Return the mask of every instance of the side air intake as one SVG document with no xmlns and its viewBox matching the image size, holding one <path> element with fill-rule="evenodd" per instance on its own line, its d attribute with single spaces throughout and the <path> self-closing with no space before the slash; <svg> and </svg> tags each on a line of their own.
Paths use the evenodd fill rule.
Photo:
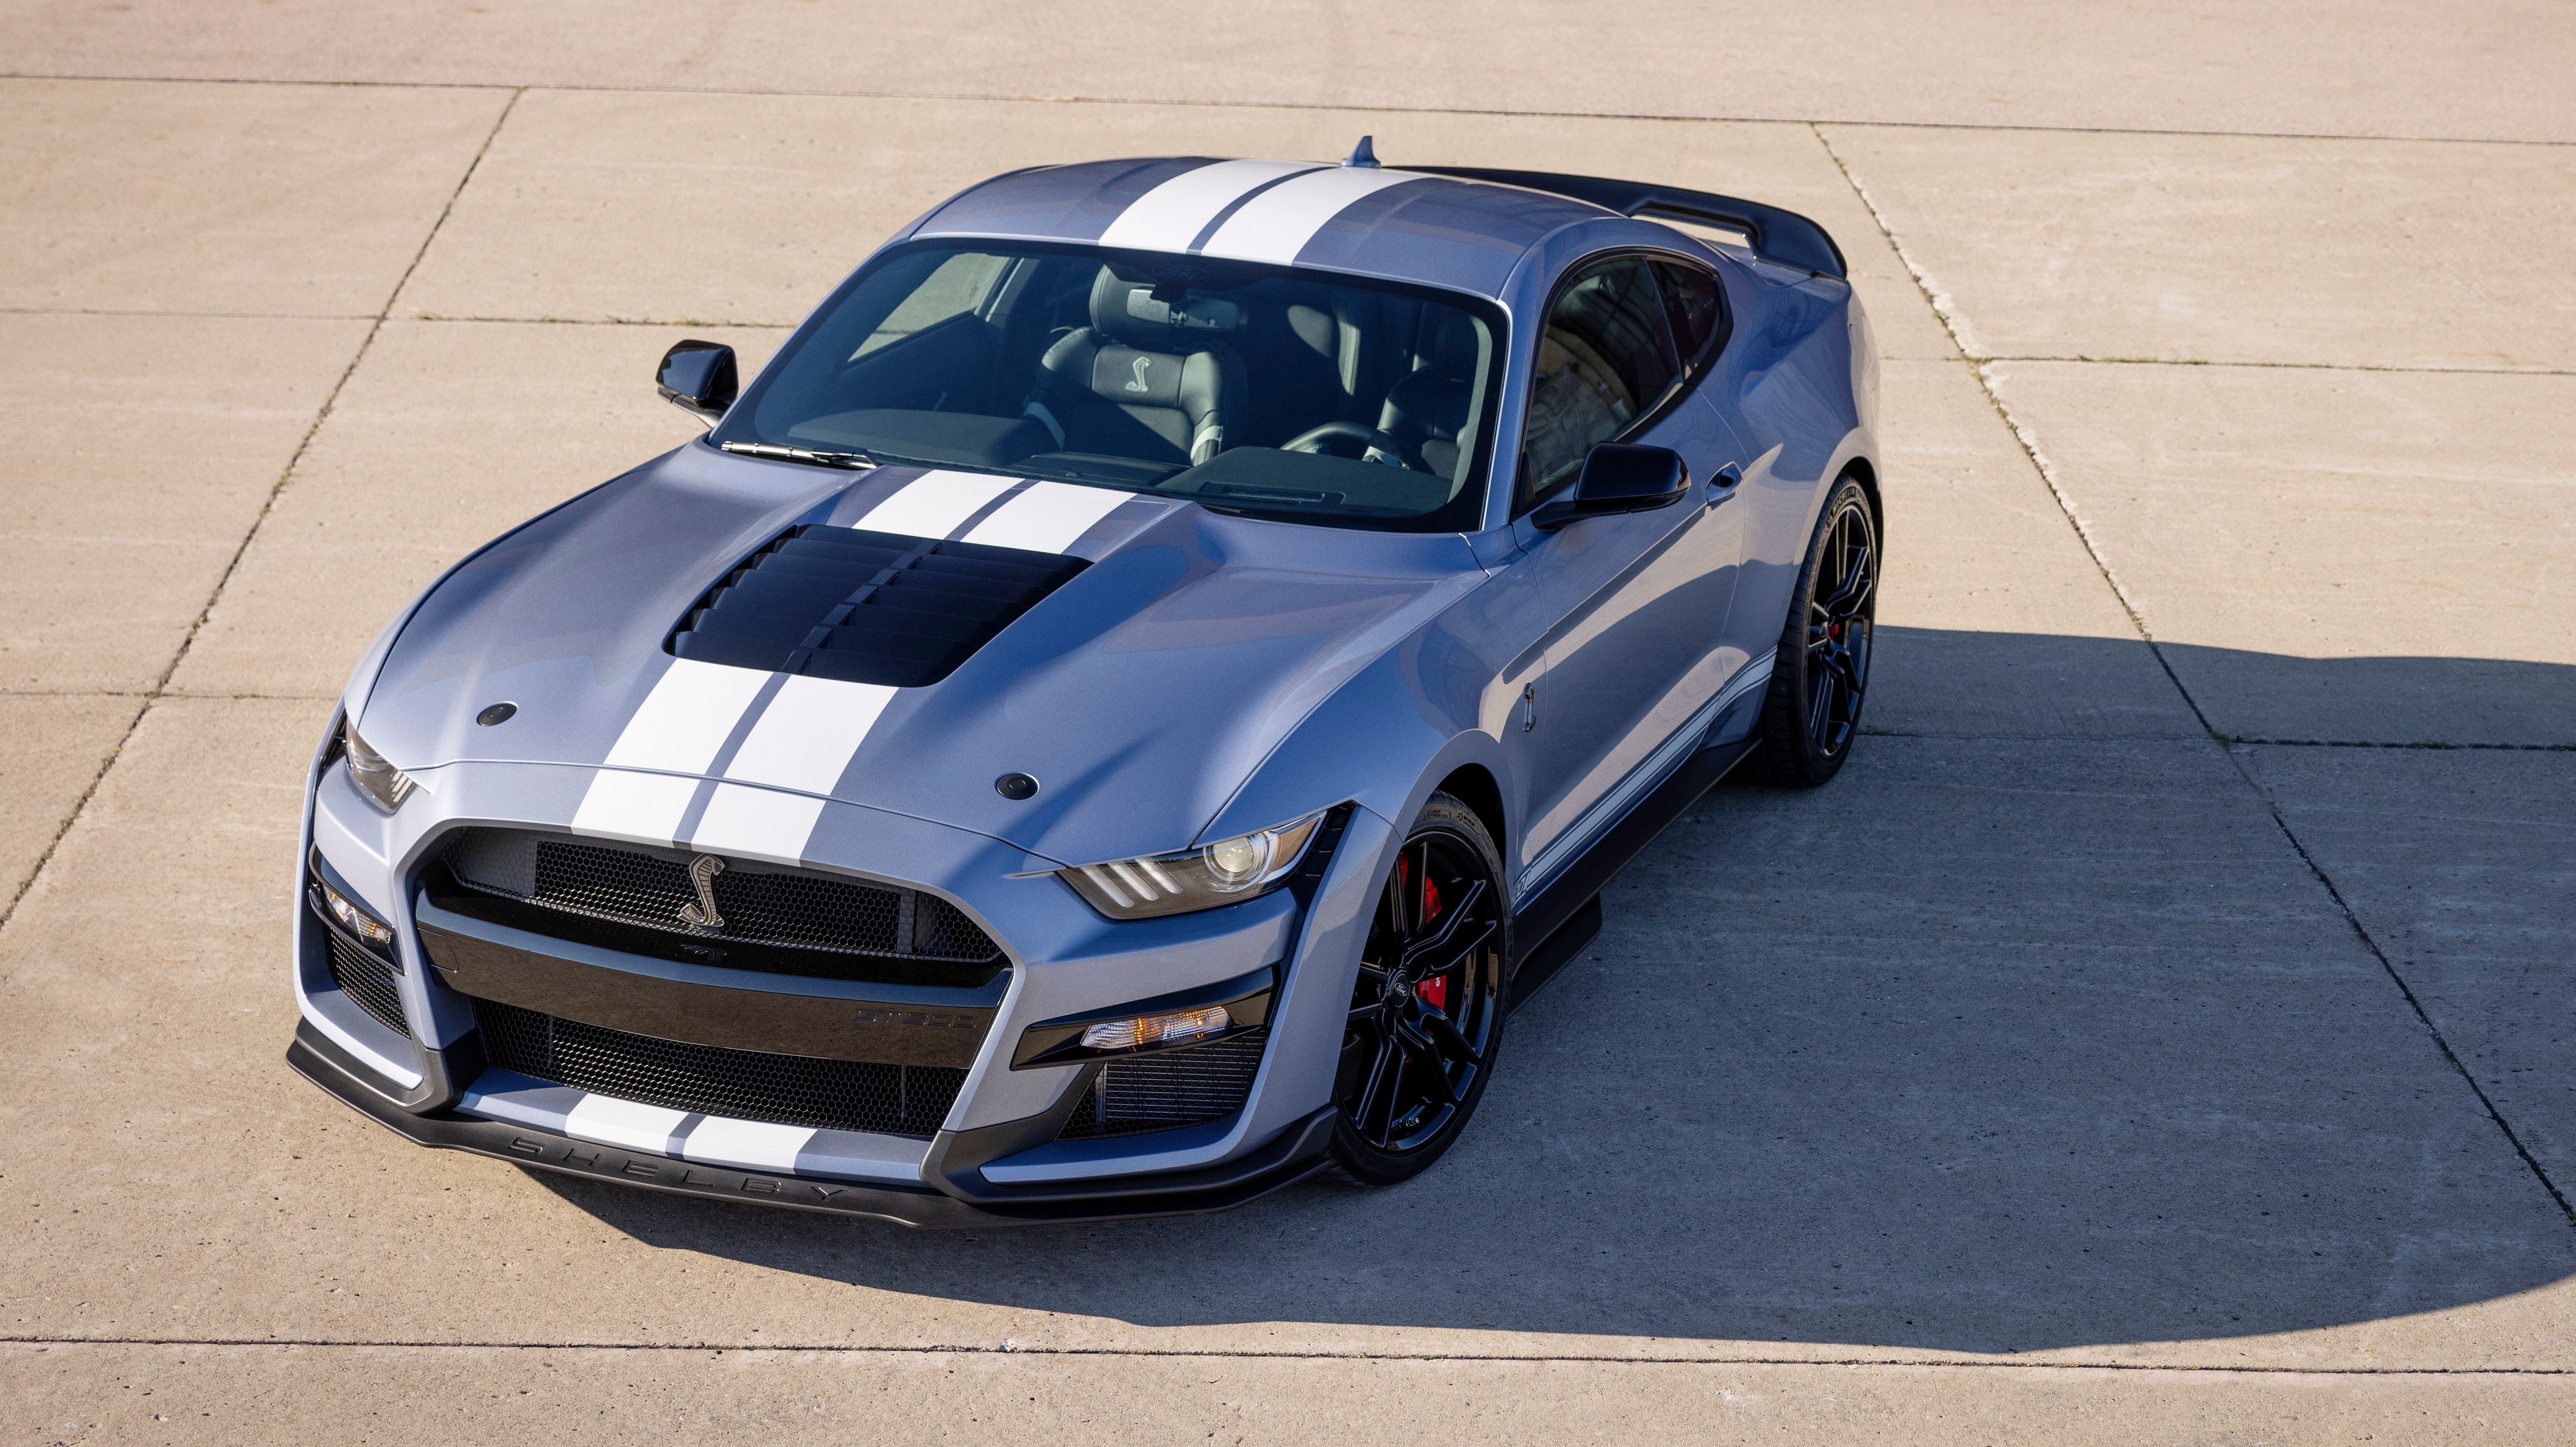
<svg viewBox="0 0 2576 1447">
<path fill-rule="evenodd" d="M 922 687 L 942 680 L 996 634 L 1086 567 L 1086 560 L 1045 553 L 820 525 L 804 525 L 782 534 L 708 590 L 667 641 L 672 655 L 697 661 L 898 687 Z"/>
</svg>

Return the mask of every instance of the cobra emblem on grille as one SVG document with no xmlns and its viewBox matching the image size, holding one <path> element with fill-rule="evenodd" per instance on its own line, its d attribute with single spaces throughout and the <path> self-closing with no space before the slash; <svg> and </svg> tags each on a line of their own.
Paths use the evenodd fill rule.
<svg viewBox="0 0 2576 1447">
<path fill-rule="evenodd" d="M 725 861 L 714 855 L 700 855 L 689 867 L 689 876 L 697 894 L 696 902 L 682 905 L 678 911 L 680 918 L 687 923 L 703 928 L 720 929 L 726 924 L 716 905 L 712 884 L 714 877 L 727 869 Z"/>
</svg>

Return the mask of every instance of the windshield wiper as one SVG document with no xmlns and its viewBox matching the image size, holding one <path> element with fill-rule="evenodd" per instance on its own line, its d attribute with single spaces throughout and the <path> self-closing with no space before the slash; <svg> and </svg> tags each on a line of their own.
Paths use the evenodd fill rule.
<svg viewBox="0 0 2576 1447">
<path fill-rule="evenodd" d="M 872 469 L 880 465 L 876 458 L 863 451 L 821 451 L 773 444 L 729 441 L 719 444 L 721 450 L 734 454 L 854 470 Z"/>
</svg>

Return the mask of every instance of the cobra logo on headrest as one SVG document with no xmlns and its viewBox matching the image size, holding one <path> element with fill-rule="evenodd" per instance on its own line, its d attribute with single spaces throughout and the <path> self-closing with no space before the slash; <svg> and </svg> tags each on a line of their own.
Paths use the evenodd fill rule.
<svg viewBox="0 0 2576 1447">
<path fill-rule="evenodd" d="M 1135 378 L 1125 385 L 1124 391 L 1141 394 L 1149 393 L 1151 389 L 1148 384 L 1149 358 L 1140 355 L 1133 358 L 1132 363 Z"/>
</svg>

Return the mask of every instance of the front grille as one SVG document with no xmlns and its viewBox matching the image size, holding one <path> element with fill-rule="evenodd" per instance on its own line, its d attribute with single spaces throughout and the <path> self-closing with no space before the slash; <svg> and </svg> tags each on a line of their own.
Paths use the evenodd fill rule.
<svg viewBox="0 0 2576 1447">
<path fill-rule="evenodd" d="M 993 636 L 1087 566 L 1086 560 L 1046 553 L 821 525 L 803 525 L 783 533 L 713 586 L 675 628 L 666 645 L 676 657 L 741 667 L 900 687 L 922 687 L 943 679 Z"/>
<path fill-rule="evenodd" d="M 967 1069 L 822 1059 L 706 1046 L 633 1034 L 479 998 L 473 1002 L 488 1062 L 494 1067 L 600 1094 L 682 1111 L 798 1126 L 926 1137 L 940 1128 L 964 1082 Z"/>
<path fill-rule="evenodd" d="M 468 889 L 562 912 L 700 939 L 972 965 L 998 963 L 1001 950 L 975 923 L 947 901 L 919 891 L 869 884 L 838 876 L 731 860 L 710 882 L 722 926 L 709 929 L 689 924 L 679 912 L 699 899 L 688 868 L 694 856 L 684 851 L 615 846 L 532 831 L 472 827 L 458 832 L 445 849 L 446 863 L 457 881 Z"/>
<path fill-rule="evenodd" d="M 397 967 L 319 923 L 318 912 L 316 928 L 322 928 L 327 945 L 329 975 L 337 987 L 374 1019 L 399 1035 L 409 1037 L 407 1018 L 399 991 Z"/>
<path fill-rule="evenodd" d="M 1257 1029 L 1215 1043 L 1115 1060 L 1102 1070 L 1057 1138 L 1062 1139 L 1104 1138 L 1170 1129 L 1226 1117 L 1241 1109 L 1257 1073 L 1267 1030 Z"/>
</svg>

